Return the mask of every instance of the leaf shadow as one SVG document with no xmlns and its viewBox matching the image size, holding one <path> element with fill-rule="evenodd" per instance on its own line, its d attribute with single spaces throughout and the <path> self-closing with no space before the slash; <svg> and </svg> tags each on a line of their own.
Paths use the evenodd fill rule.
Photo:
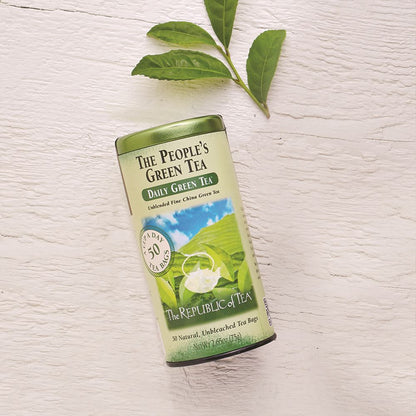
<svg viewBox="0 0 416 416">
<path fill-rule="evenodd" d="M 128 122 L 141 123 L 145 120 L 155 124 L 155 116 L 161 120 L 161 123 L 170 120 L 174 120 L 191 117 L 194 113 L 199 115 L 218 112 L 218 103 L 226 103 L 227 94 L 223 91 L 233 87 L 230 80 L 214 79 L 207 79 L 184 81 L 173 81 L 155 80 L 142 77 L 132 86 L 129 91 L 128 104 L 123 113 L 123 118 L 127 118 Z"/>
</svg>

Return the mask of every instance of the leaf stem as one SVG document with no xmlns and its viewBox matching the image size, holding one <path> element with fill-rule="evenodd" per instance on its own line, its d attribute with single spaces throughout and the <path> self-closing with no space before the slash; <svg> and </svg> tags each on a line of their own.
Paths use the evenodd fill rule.
<svg viewBox="0 0 416 416">
<path fill-rule="evenodd" d="M 267 118 L 270 118 L 270 113 L 267 104 L 263 104 L 259 101 L 257 99 L 253 94 L 248 87 L 244 82 L 239 74 L 232 61 L 228 48 L 225 49 L 225 51 L 218 45 L 215 46 L 226 60 L 236 77 L 236 79 L 233 78 L 233 81 L 242 88 L 243 88 L 261 110 L 265 114 Z"/>
</svg>

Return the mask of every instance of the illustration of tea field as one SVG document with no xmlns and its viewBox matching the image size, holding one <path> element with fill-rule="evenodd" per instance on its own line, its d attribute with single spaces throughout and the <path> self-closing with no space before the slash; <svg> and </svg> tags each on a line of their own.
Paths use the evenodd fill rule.
<svg viewBox="0 0 416 416">
<path fill-rule="evenodd" d="M 161 276 L 155 277 L 164 309 L 174 311 L 195 306 L 211 304 L 217 300 L 223 300 L 223 304 L 236 296 L 238 304 L 231 310 L 220 310 L 208 314 L 203 317 L 199 316 L 198 321 L 208 321 L 232 314 L 255 308 L 257 304 L 252 287 L 252 280 L 244 253 L 236 220 L 235 213 L 230 213 L 211 225 L 202 228 L 192 239 L 173 254 L 174 260 L 168 272 Z M 196 322 L 196 319 L 187 319 L 186 322 L 168 322 L 168 327 L 186 326 Z"/>
</svg>

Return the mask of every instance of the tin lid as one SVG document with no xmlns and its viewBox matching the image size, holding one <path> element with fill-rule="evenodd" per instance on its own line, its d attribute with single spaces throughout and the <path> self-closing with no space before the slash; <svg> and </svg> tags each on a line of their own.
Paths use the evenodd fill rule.
<svg viewBox="0 0 416 416">
<path fill-rule="evenodd" d="M 118 156 L 119 155 L 136 150 L 170 141 L 213 132 L 226 130 L 221 115 L 208 115 L 184 120 L 171 123 L 148 129 L 134 133 L 118 138 L 115 143 Z"/>
</svg>

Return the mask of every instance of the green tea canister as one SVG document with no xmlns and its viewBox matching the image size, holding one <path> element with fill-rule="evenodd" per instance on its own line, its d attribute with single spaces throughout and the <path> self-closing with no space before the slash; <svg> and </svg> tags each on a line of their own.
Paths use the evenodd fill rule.
<svg viewBox="0 0 416 416">
<path fill-rule="evenodd" d="M 244 214 L 223 120 L 217 114 L 172 123 L 131 134 L 116 140 L 116 148 L 135 232 L 143 259 L 145 272 L 166 355 L 167 364 L 171 366 L 189 365 L 236 354 L 266 344 L 276 338 L 272 324 Z"/>
</svg>

